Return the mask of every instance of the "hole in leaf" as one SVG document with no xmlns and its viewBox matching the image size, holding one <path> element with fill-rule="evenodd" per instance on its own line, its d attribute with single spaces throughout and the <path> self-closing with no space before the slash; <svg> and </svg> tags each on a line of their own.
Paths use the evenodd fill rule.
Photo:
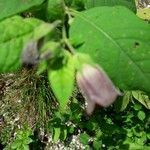
<svg viewBox="0 0 150 150">
<path fill-rule="evenodd" d="M 134 48 L 136 48 L 140 46 L 140 43 L 139 42 L 135 42 L 134 44 Z"/>
</svg>

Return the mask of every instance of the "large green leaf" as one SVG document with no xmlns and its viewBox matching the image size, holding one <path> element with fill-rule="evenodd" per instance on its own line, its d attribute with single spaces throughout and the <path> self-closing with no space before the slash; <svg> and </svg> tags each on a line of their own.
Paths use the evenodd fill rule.
<svg viewBox="0 0 150 150">
<path fill-rule="evenodd" d="M 112 6 L 119 5 L 124 6 L 135 12 L 136 12 L 136 9 L 135 0 L 84 0 L 85 6 L 87 9 L 94 7 L 101 6 Z"/>
<path fill-rule="evenodd" d="M 84 13 L 76 13 L 78 14 L 71 26 L 70 31 L 70 40 L 75 44 L 81 44 L 77 48 L 79 52 L 84 52 L 91 55 L 91 56 L 95 61 L 96 63 L 100 64 L 119 88 L 129 90 L 140 89 L 145 91 L 150 92 L 150 26 L 146 23 L 133 14 L 129 9 L 119 6 L 114 7 L 96 7 L 83 12 Z"/>
<path fill-rule="evenodd" d="M 59 102 L 61 110 L 64 111 L 65 111 L 67 107 L 66 107 L 73 90 L 74 84 L 74 76 L 75 70 L 73 58 L 70 56 L 67 61 L 68 62 L 63 63 L 62 61 L 62 66 L 56 67 L 55 66 L 60 65 L 58 64 L 54 64 L 54 65 L 54 69 L 49 70 L 48 75 L 48 79 L 49 77 L 50 84 L 55 95 Z"/>
<path fill-rule="evenodd" d="M 17 16 L 15 16 L 4 20 L 0 22 L 0 72 L 8 72 L 17 70 L 21 66 L 21 62 L 20 55 L 21 57 L 21 52 L 25 43 L 29 40 L 36 40 L 42 37 L 47 34 L 53 29 L 53 25 L 45 23 L 44 22 L 37 19 L 32 18 L 22 19 L 24 18 Z"/>
<path fill-rule="evenodd" d="M 9 16 L 22 12 L 34 6 L 40 5 L 43 1 L 44 3 L 44 0 L 0 0 L 0 11 L 1 9 L 0 16 L 0 20 Z"/>
</svg>

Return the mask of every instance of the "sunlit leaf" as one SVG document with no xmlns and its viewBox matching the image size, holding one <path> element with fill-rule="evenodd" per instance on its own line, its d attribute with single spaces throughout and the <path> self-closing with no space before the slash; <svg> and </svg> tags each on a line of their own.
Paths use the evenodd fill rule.
<svg viewBox="0 0 150 150">
<path fill-rule="evenodd" d="M 150 92 L 150 48 L 149 50 L 150 44 L 150 26 L 146 23 L 140 19 L 128 9 L 124 7 L 118 6 L 113 7 L 96 7 L 85 11 L 81 13 L 73 12 L 77 15 L 74 20 L 71 26 L 70 31 L 70 38 L 71 42 L 76 44 L 79 43 L 84 43 L 77 47 L 77 51 L 86 53 L 90 55 L 96 63 L 99 63 L 118 87 L 125 90 L 134 90 L 141 89 L 139 90 Z"/>
<path fill-rule="evenodd" d="M 148 109 L 150 109 L 150 100 L 149 96 L 144 93 L 145 92 L 139 91 L 132 91 L 132 93 L 133 97 L 143 105 Z"/>
<path fill-rule="evenodd" d="M 59 128 L 54 128 L 53 131 L 54 129 L 53 138 L 54 142 L 57 142 L 59 139 L 61 133 L 61 129 Z"/>
<path fill-rule="evenodd" d="M 0 9 L 1 11 L 0 16 L 0 20 L 6 17 L 22 12 L 34 6 L 38 6 L 39 5 L 43 2 L 45 1 L 43 0 L 1 0 L 0 3 Z"/>
<path fill-rule="evenodd" d="M 69 98 L 71 95 L 73 90 L 74 84 L 74 72 L 75 74 L 74 62 L 72 58 L 72 57 L 69 56 L 67 61 L 63 62 L 65 63 L 61 65 L 63 66 L 59 66 L 58 68 L 50 69 L 48 73 L 48 77 L 50 82 L 50 84 L 55 95 L 59 102 L 60 106 L 60 107 L 62 110 L 62 111 L 66 109 L 67 105 L 68 101 L 69 103 Z M 55 64 L 54 63 L 54 67 L 56 65 L 56 66 L 60 64 Z"/>
<path fill-rule="evenodd" d="M 145 118 L 146 117 L 144 112 L 143 111 L 139 111 L 138 114 L 137 114 L 139 119 L 143 121 Z"/>
</svg>

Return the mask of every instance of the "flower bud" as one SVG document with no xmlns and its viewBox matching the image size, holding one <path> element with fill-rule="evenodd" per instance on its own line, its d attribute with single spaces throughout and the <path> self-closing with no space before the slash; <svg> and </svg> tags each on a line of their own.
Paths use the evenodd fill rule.
<svg viewBox="0 0 150 150">
<path fill-rule="evenodd" d="M 22 52 L 21 59 L 22 63 L 25 65 L 30 66 L 35 65 L 39 63 L 39 58 L 40 56 L 38 50 L 38 42 L 36 41 L 29 41 L 24 47 Z"/>
<path fill-rule="evenodd" d="M 87 113 L 90 114 L 92 113 L 94 109 L 96 104 L 97 104 L 103 107 L 106 107 L 110 105 L 114 102 L 118 95 L 122 95 L 121 94 L 115 87 L 107 75 L 100 67 L 86 64 L 84 66 L 83 64 L 81 71 L 78 71 L 76 77 L 78 86 L 81 91 L 87 102 Z"/>
</svg>

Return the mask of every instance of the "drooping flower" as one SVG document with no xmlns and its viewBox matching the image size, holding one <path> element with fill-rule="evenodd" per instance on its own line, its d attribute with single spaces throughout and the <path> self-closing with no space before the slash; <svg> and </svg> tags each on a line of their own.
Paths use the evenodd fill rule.
<svg viewBox="0 0 150 150">
<path fill-rule="evenodd" d="M 40 57 L 38 49 L 38 42 L 36 41 L 30 41 L 28 42 L 27 42 L 22 51 L 21 60 L 24 65 L 31 66 L 35 65 L 39 63 L 39 57 Z"/>
<path fill-rule="evenodd" d="M 97 104 L 103 107 L 107 107 L 113 103 L 119 94 L 120 96 L 121 94 L 115 87 L 112 82 L 104 71 L 98 66 L 94 66 L 86 64 L 84 64 L 81 69 L 81 70 L 77 72 L 76 79 L 77 79 L 77 83 L 81 92 L 85 98 L 87 102 L 87 113 L 90 114 L 92 113 L 94 109 L 96 104 Z"/>
</svg>

